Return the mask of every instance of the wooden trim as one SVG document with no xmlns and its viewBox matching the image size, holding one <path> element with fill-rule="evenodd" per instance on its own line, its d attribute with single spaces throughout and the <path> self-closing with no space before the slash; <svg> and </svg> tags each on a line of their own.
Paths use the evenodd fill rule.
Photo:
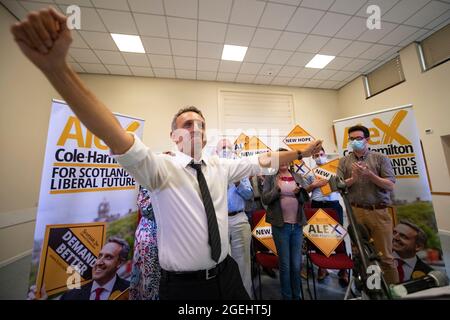
<svg viewBox="0 0 450 320">
<path fill-rule="evenodd" d="M 432 190 L 432 186 L 430 177 L 428 167 L 427 162 L 424 151 L 422 140 L 420 138 L 420 143 L 422 154 L 424 161 L 427 177 L 428 182 L 431 193 L 433 193 Z"/>
<path fill-rule="evenodd" d="M 367 97 L 366 96 L 366 100 L 370 99 L 371 98 L 388 90 L 392 88 L 405 82 L 406 82 L 406 79 L 404 79 L 378 92 L 371 94 L 371 96 Z"/>
<path fill-rule="evenodd" d="M 446 196 L 450 196 L 450 192 L 431 192 L 432 195 L 439 195 Z"/>
<path fill-rule="evenodd" d="M 336 134 L 335 126 L 333 123 L 332 128 L 333 135 L 334 141 L 334 142 L 337 148 L 338 148 L 338 146 Z"/>
</svg>

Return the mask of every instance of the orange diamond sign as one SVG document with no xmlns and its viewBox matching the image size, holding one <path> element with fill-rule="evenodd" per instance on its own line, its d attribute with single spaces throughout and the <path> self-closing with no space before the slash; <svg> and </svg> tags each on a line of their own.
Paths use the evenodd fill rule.
<svg viewBox="0 0 450 320">
<path fill-rule="evenodd" d="M 336 175 L 337 173 L 339 163 L 339 159 L 335 159 L 331 161 L 317 167 L 313 169 L 313 172 L 316 177 L 321 179 L 330 180 L 331 177 Z M 321 186 L 321 191 L 323 195 L 326 195 L 332 192 L 330 185 L 329 186 L 329 183 L 322 187 Z"/>
<path fill-rule="evenodd" d="M 277 254 L 276 248 L 272 235 L 272 231 L 271 224 L 267 223 L 266 220 L 266 214 L 264 214 L 264 215 L 253 230 L 252 235 L 266 247 L 274 253 Z"/>
<path fill-rule="evenodd" d="M 311 135 L 304 129 L 298 125 L 296 125 L 283 141 L 283 142 L 293 150 L 302 151 L 305 149 L 308 144 L 315 140 L 315 138 Z"/>
<path fill-rule="evenodd" d="M 321 250 L 323 254 L 329 257 L 332 253 L 343 240 L 347 232 L 339 223 L 329 216 L 326 212 L 319 208 L 316 213 L 309 219 L 307 224 L 303 228 L 303 233 L 315 246 Z"/>
<path fill-rule="evenodd" d="M 299 174 L 302 176 L 306 176 L 311 170 L 305 163 L 303 160 L 294 160 L 293 163 L 294 167 L 293 168 L 295 173 Z"/>
<path fill-rule="evenodd" d="M 237 152 L 240 157 L 246 157 L 268 152 L 271 149 L 267 145 L 262 142 L 258 137 L 254 136 L 250 137 L 243 133 L 242 132 L 234 142 L 235 147 L 235 151 Z"/>
</svg>

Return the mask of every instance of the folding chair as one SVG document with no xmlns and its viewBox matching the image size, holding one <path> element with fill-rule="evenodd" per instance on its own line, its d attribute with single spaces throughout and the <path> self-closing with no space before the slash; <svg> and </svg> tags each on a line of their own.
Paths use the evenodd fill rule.
<svg viewBox="0 0 450 320">
<path fill-rule="evenodd" d="M 314 299 L 317 299 L 316 285 L 313 264 L 322 269 L 343 270 L 349 273 L 349 279 L 351 270 L 353 267 L 353 261 L 346 252 L 344 240 L 341 242 L 335 250 L 335 252 L 328 257 L 321 252 L 309 239 L 305 238 L 307 250 L 306 254 L 307 264 L 307 286 L 310 297 L 312 298 L 309 282 L 309 274 L 312 275 L 314 295 Z M 305 206 L 305 214 L 308 221 L 317 211 L 319 208 L 312 208 L 308 206 Z M 328 215 L 336 221 L 338 221 L 338 216 L 336 210 L 329 208 L 322 208 Z"/>
<path fill-rule="evenodd" d="M 259 299 L 262 299 L 261 270 L 261 268 L 274 269 L 279 269 L 278 256 L 276 255 L 256 239 L 252 236 L 252 270 L 256 270 L 259 284 Z M 252 232 L 258 223 L 266 213 L 265 210 L 256 210 L 252 215 L 251 222 L 251 226 Z M 256 290 L 253 284 L 254 297 L 257 299 Z M 252 275 L 252 285 L 254 278 Z"/>
</svg>

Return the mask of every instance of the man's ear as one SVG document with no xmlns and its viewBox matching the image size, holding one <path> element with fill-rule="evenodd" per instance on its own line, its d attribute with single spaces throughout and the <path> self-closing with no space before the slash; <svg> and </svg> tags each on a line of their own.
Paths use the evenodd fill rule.
<svg viewBox="0 0 450 320">
<path fill-rule="evenodd" d="M 425 246 L 416 244 L 415 247 L 415 251 L 416 253 L 424 249 L 424 247 Z"/>
<path fill-rule="evenodd" d="M 177 144 L 178 143 L 177 138 L 174 131 L 171 131 L 170 133 L 170 137 L 173 142 Z"/>
</svg>

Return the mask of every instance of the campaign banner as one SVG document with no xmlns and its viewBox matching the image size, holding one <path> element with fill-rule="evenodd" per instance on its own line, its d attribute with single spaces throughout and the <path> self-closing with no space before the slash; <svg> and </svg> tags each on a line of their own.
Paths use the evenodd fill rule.
<svg viewBox="0 0 450 320">
<path fill-rule="evenodd" d="M 408 219 L 423 229 L 428 237 L 428 262 L 433 262 L 430 256 L 436 256 L 432 251 L 441 251 L 431 194 L 426 171 L 424 159 L 415 119 L 414 111 L 412 105 L 407 105 L 399 107 L 333 121 L 340 156 L 345 156 L 351 151 L 348 138 L 348 130 L 351 126 L 359 124 L 368 128 L 370 132 L 369 149 L 383 154 L 390 158 L 396 178 L 395 188 L 392 194 L 392 203 L 395 208 L 397 220 Z M 443 265 L 443 261 L 439 261 L 438 265 Z"/>
<path fill-rule="evenodd" d="M 133 249 L 134 235 L 138 219 L 136 202 L 138 190 L 135 181 L 110 155 L 110 150 L 101 140 L 86 129 L 65 102 L 53 100 L 50 118 L 37 213 L 30 276 L 30 285 L 36 285 L 36 296 L 40 297 L 42 288 L 51 299 L 69 289 L 63 285 L 57 286 L 74 274 L 63 274 L 64 268 L 76 270 L 84 283 L 91 279 L 91 264 L 107 239 L 112 236 L 125 240 Z M 132 117 L 114 114 L 122 127 L 142 138 L 144 121 Z M 82 257 L 65 250 L 61 251 L 64 246 L 69 247 L 64 239 L 69 237 L 69 233 L 76 237 L 66 240 L 75 243 L 78 249 L 83 248 L 89 251 L 89 256 L 92 260 L 82 262 Z M 130 259 L 118 272 L 121 278 L 127 279 L 131 270 Z"/>
</svg>

